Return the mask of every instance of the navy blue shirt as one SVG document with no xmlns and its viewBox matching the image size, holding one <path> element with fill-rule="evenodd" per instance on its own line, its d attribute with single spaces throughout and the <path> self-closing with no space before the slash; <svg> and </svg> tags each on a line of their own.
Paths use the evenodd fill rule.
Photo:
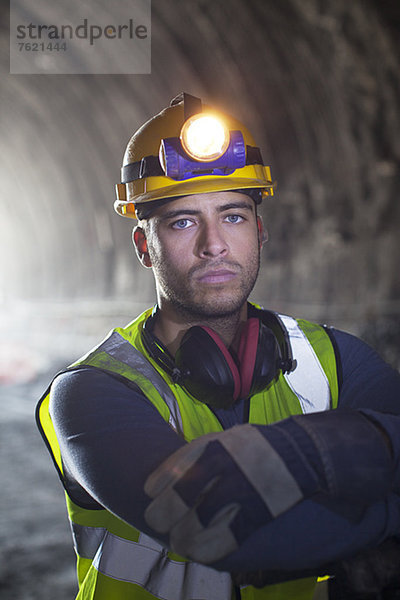
<svg viewBox="0 0 400 600">
<path fill-rule="evenodd" d="M 172 453 L 186 443 L 171 428 L 136 386 L 118 377 L 89 367 L 57 376 L 52 388 L 50 411 L 60 444 L 66 475 L 68 492 L 75 502 L 86 507 L 104 507 L 137 528 L 167 545 L 167 540 L 150 529 L 144 518 L 144 512 L 150 501 L 143 490 L 144 483 L 151 472 Z M 238 550 L 212 566 L 227 571 L 277 570 L 288 573 L 310 569 L 353 555 L 364 547 L 376 545 L 388 537 L 400 534 L 400 497 L 394 489 L 384 497 L 367 505 L 361 502 L 350 507 L 338 497 L 334 504 L 307 498 L 248 537 Z M 338 409 L 369 409 L 382 431 L 386 431 L 386 440 L 396 457 L 400 455 L 400 375 L 388 365 L 366 344 L 352 335 L 332 329 L 341 361 L 342 377 Z M 229 409 L 214 411 L 225 430 L 243 422 L 246 413 L 242 401 Z M 226 503 L 236 482 L 228 481 L 226 487 Z M 347 461 L 337 448 L 338 461 Z"/>
</svg>

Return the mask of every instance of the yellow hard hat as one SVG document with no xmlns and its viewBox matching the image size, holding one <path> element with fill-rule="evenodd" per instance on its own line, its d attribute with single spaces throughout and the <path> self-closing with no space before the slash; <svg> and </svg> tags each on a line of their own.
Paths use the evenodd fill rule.
<svg viewBox="0 0 400 600">
<path fill-rule="evenodd" d="M 201 100 L 183 92 L 171 101 L 170 106 L 148 121 L 132 136 L 125 151 L 121 173 L 121 183 L 116 185 L 117 199 L 113 206 L 120 215 L 132 218 L 137 218 L 135 206 L 163 199 L 172 199 L 180 196 L 220 191 L 260 189 L 259 197 L 273 195 L 273 183 L 271 179 L 270 166 L 264 166 L 260 151 L 248 130 L 237 120 L 202 104 Z"/>
</svg>

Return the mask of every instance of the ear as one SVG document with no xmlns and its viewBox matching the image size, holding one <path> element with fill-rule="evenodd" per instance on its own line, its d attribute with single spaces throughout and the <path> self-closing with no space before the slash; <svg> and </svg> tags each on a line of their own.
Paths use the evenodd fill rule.
<svg viewBox="0 0 400 600">
<path fill-rule="evenodd" d="M 264 244 L 268 241 L 268 232 L 265 228 L 264 226 L 262 217 L 258 215 L 257 218 L 257 223 L 259 240 L 260 250 Z"/>
<path fill-rule="evenodd" d="M 136 254 L 138 258 L 142 265 L 150 269 L 152 265 L 148 251 L 148 248 L 146 235 L 142 227 L 137 226 L 133 229 L 132 236 L 132 240 L 135 248 Z"/>
</svg>

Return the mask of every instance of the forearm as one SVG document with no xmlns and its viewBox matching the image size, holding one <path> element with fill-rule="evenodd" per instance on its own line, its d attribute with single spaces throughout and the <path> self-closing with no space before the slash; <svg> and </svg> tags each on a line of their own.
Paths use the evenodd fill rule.
<svg viewBox="0 0 400 600">
<path fill-rule="evenodd" d="M 400 533 L 400 497 L 391 493 L 386 499 L 375 503 L 360 511 L 358 520 L 350 520 L 312 500 L 304 500 L 287 512 L 258 530 L 243 542 L 237 551 L 212 565 L 217 569 L 240 573 L 262 570 L 271 572 L 271 576 L 277 580 L 286 580 L 311 571 L 315 574 L 323 575 L 326 566 L 356 554 L 364 548 L 377 546 L 387 538 Z"/>
</svg>

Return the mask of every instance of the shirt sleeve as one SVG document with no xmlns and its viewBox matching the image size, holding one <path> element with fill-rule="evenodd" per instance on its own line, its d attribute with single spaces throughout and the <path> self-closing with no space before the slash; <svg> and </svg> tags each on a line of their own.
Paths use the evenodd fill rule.
<svg viewBox="0 0 400 600">
<path fill-rule="evenodd" d="M 60 446 L 66 479 L 66 487 L 73 500 L 84 505 L 100 505 L 139 529 L 150 534 L 142 516 L 149 501 L 143 490 L 145 479 L 166 457 L 185 444 L 136 386 L 128 385 L 112 375 L 90 367 L 58 375 L 51 387 L 50 412 Z"/>
<path fill-rule="evenodd" d="M 339 397 L 339 407 L 350 408 L 367 408 L 387 413 L 400 414 L 400 373 L 387 364 L 370 346 L 357 337 L 343 331 L 332 329 L 330 331 L 336 343 L 339 359 L 339 372 L 341 381 Z"/>
<path fill-rule="evenodd" d="M 251 535 L 236 552 L 213 565 L 217 569 L 238 573 L 242 572 L 267 571 L 277 577 L 277 582 L 299 577 L 302 573 L 323 575 L 327 574 L 324 570 L 324 566 L 353 556 L 365 548 L 377 546 L 386 539 L 400 533 L 400 498 L 392 493 L 386 500 L 377 502 L 363 510 L 354 512 L 354 518 L 350 519 L 332 511 L 321 503 L 306 499 Z"/>
</svg>

